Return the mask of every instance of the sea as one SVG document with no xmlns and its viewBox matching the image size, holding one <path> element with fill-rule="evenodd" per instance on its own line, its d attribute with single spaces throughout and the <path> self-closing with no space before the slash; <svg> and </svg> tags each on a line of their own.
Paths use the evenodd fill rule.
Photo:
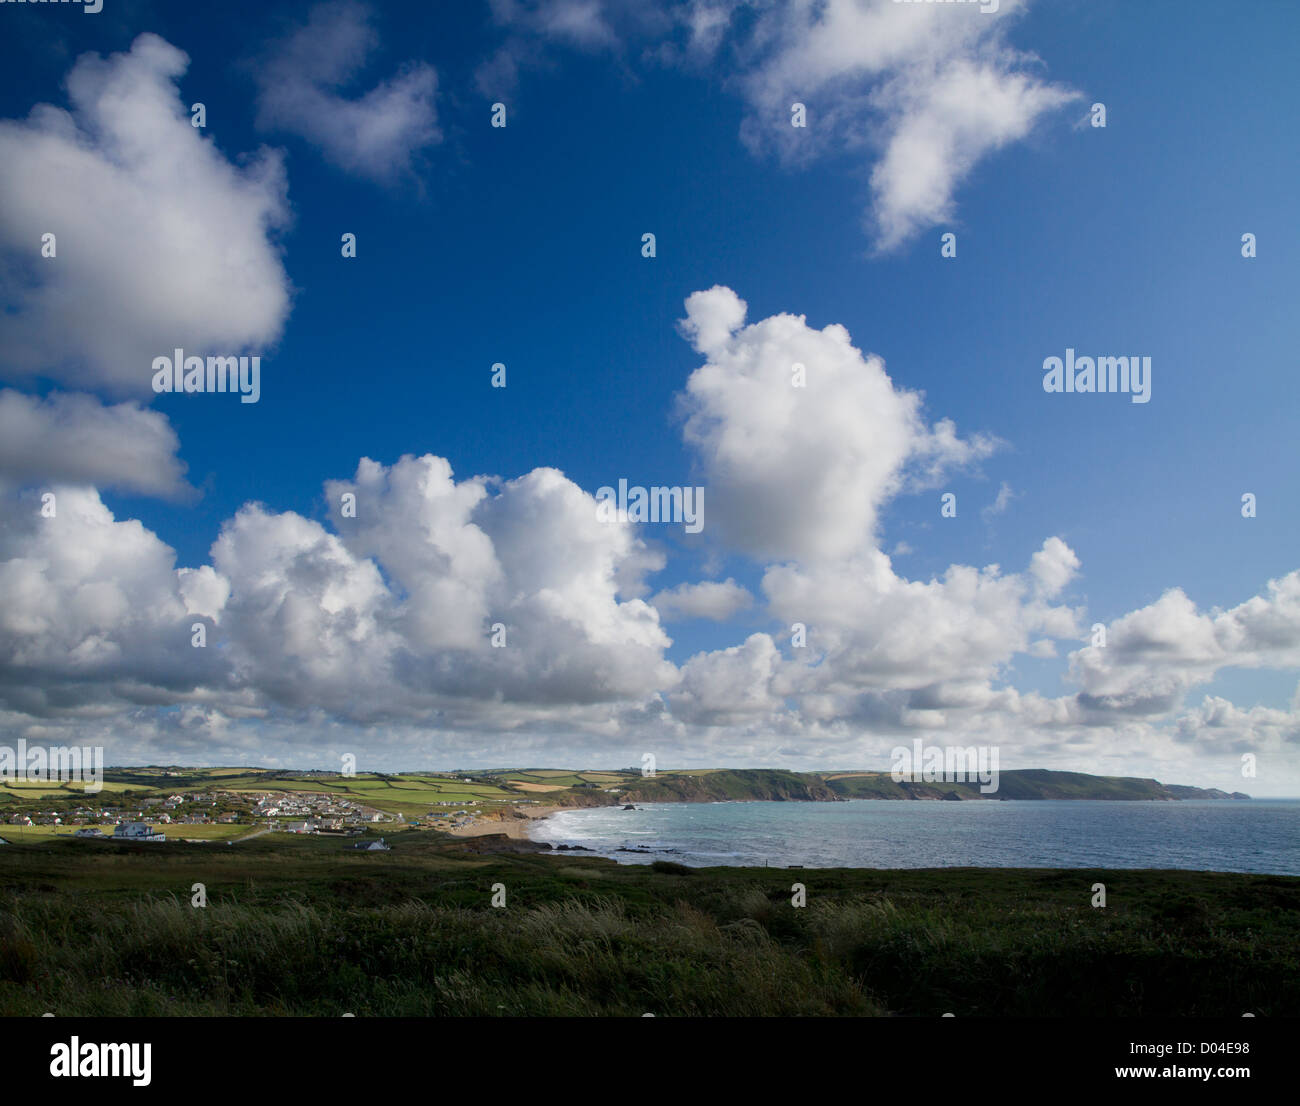
<svg viewBox="0 0 1300 1106">
<path fill-rule="evenodd" d="M 1009 801 L 906 801 L 654 803 L 558 812 L 529 826 L 530 837 L 554 845 L 578 846 L 624 863 L 643 864 L 665 859 L 689 866 L 920 868 L 947 867 L 1153 868 L 1300 875 L 1300 799 L 1200 800 L 1160 802 L 1069 800 Z"/>
</svg>

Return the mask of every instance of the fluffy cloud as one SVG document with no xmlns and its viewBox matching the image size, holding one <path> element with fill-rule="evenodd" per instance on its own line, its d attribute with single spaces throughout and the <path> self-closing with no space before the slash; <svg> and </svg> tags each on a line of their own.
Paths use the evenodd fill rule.
<svg viewBox="0 0 1300 1106">
<path fill-rule="evenodd" d="M 327 494 L 335 505 L 349 492 L 357 496 L 357 519 L 337 519 L 343 542 L 354 555 L 374 556 L 404 600 L 398 615 L 403 648 L 394 659 L 395 678 L 409 688 L 455 699 L 466 716 L 501 700 L 536 706 L 542 713 L 568 705 L 639 701 L 674 683 L 677 671 L 662 656 L 669 644 L 653 608 L 639 598 L 625 598 L 629 563 L 637 563 L 644 550 L 631 525 L 599 521 L 594 499 L 554 469 L 539 469 L 509 482 L 476 477 L 457 486 L 444 459 L 407 457 L 389 469 L 362 461 L 354 481 L 330 483 Z M 493 647 L 490 638 L 496 625 L 504 628 L 505 648 Z"/>
<path fill-rule="evenodd" d="M 977 163 L 1004 146 L 1025 137 L 1041 116 L 1075 99 L 1074 93 L 1025 73 L 1008 71 L 1016 55 L 982 37 L 972 48 L 972 56 L 946 60 L 937 66 L 926 62 L 904 69 L 872 99 L 886 119 L 884 152 L 870 174 L 874 205 L 870 217 L 881 251 L 888 251 L 920 232 L 954 218 L 954 191 Z"/>
<path fill-rule="evenodd" d="M 1295 664 L 1290 608 L 1294 603 L 1292 578 L 1271 586 L 1268 600 L 1253 600 L 1219 618 L 1217 638 L 1206 618 L 1186 608 L 1130 616 L 1112 627 L 1112 649 L 1076 652 L 1073 663 L 1086 694 L 1047 698 L 1006 686 L 1018 656 L 1055 656 L 1057 642 L 1078 642 L 1085 612 L 1063 599 L 1081 569 L 1079 558 L 1061 537 L 1048 537 L 1020 573 L 956 564 L 929 581 L 901 577 L 879 545 L 877 515 L 888 500 L 990 452 L 989 440 L 964 441 L 946 419 L 930 425 L 921 417 L 919 396 L 895 388 L 879 359 L 859 353 L 841 326 L 812 330 L 801 317 L 779 315 L 745 326 L 745 303 L 729 289 L 718 287 L 689 297 L 682 329 L 707 362 L 690 377 L 682 400 L 686 440 L 696 449 L 722 545 L 766 564 L 761 583 L 768 616 L 786 628 L 803 627 L 803 648 L 780 649 L 776 635 L 755 634 L 740 645 L 698 654 L 684 664 L 679 685 L 665 693 L 673 719 L 731 737 L 738 731 L 806 749 L 852 748 L 845 732 L 858 732 L 864 749 L 904 735 L 942 741 L 954 732 L 978 736 L 1044 763 L 1109 755 L 1118 742 L 1177 755 L 1172 731 L 1111 716 L 1108 746 L 1099 717 L 1098 689 L 1145 688 L 1139 701 L 1172 711 L 1199 663 L 1207 679 L 1219 666 L 1238 662 Z M 1218 736 L 1199 726 L 1196 739 L 1206 744 L 1249 727 L 1235 717 Z M 1149 674 L 1143 643 L 1169 662 Z M 804 365 L 807 387 L 791 387 L 793 365 Z M 1288 718 L 1271 719 L 1273 740 Z M 1005 505 L 1013 494 L 1004 486 L 998 500 Z"/>
<path fill-rule="evenodd" d="M 57 515 L 43 519 L 33 498 L 0 521 L 0 732 L 42 741 L 98 741 L 118 760 L 190 759 L 297 764 L 362 748 L 372 764 L 395 767 L 428 760 L 574 759 L 590 748 L 626 749 L 629 764 L 646 748 L 674 763 L 881 764 L 902 738 L 998 745 L 1005 767 L 1052 766 L 1132 773 L 1136 764 L 1171 779 L 1233 787 L 1241 751 L 1259 754 L 1262 780 L 1277 791 L 1300 734 L 1300 709 L 1240 708 L 1216 696 L 1159 724 L 1114 710 L 1103 725 L 1082 695 L 1051 698 L 996 685 L 1007 661 L 1041 635 L 1078 636 L 1078 612 L 1052 601 L 1072 580 L 1074 556 L 1060 539 L 1047 540 L 1022 575 L 957 566 L 930 582 L 902 580 L 879 551 L 838 564 L 770 566 L 763 585 L 774 618 L 807 622 L 807 647 L 784 655 L 772 634 L 754 633 L 739 645 L 696 655 L 678 673 L 661 655 L 668 644 L 649 605 L 620 599 L 614 579 L 620 559 L 636 554 L 632 527 L 595 523 L 595 502 L 553 470 L 537 470 L 514 481 L 454 480 L 444 460 L 424 456 L 386 467 L 363 461 L 355 478 L 328 487 L 358 495 L 356 525 L 336 534 L 310 519 L 249 504 L 224 526 L 208 566 L 175 569 L 173 552 L 137 522 L 115 520 L 92 490 L 56 487 Z M 1294 573 L 1229 611 L 1206 616 L 1156 604 L 1116 622 L 1111 673 L 1135 673 L 1157 656 L 1172 671 L 1190 659 L 1206 673 L 1237 662 L 1297 666 Z M 418 611 L 427 603 L 465 626 L 465 643 L 452 646 Z M 507 625 L 507 648 L 492 649 L 489 618 Z M 190 648 L 195 620 L 208 624 L 208 648 Z M 450 591 L 417 586 L 425 574 L 456 580 Z M 540 519 L 554 521 L 536 546 L 527 537 Z"/>
<path fill-rule="evenodd" d="M 491 96 L 510 86 L 522 64 L 545 64 L 544 43 L 622 55 L 639 45 L 643 57 L 659 64 L 706 66 L 742 97 L 748 109 L 740 137 L 755 152 L 772 149 L 787 163 L 802 163 L 830 152 L 850 151 L 870 167 L 871 203 L 865 219 L 881 251 L 893 250 L 923 230 L 954 218 L 956 191 L 975 166 L 1002 147 L 1026 137 L 1037 122 L 1079 95 L 1043 80 L 1036 71 L 1036 59 L 1007 45 L 1006 32 L 1028 0 L 1001 0 L 995 12 L 977 4 L 901 4 L 893 0 L 775 0 L 766 4 L 732 0 L 688 0 L 664 6 L 639 5 L 622 0 L 492 0 L 495 20 L 511 32 L 500 52 L 480 72 L 480 87 Z M 806 104 L 807 127 L 791 127 L 791 104 Z"/>
<path fill-rule="evenodd" d="M 40 374 L 118 395 L 151 394 L 151 359 L 179 347 L 194 353 L 232 355 L 249 348 L 257 353 L 278 339 L 289 308 L 290 287 L 270 233 L 287 221 L 286 185 L 280 156 L 263 150 L 237 167 L 191 122 L 177 84 L 189 65 L 187 56 L 154 34 L 142 34 L 125 54 L 80 57 L 66 79 L 72 111 L 39 104 L 23 122 L 0 120 L 0 244 L 14 261 L 0 273 L 0 295 L 13 309 L 0 314 L 0 363 L 12 375 Z M 43 234 L 56 235 L 56 257 L 41 257 Z"/>
<path fill-rule="evenodd" d="M 818 565 L 811 569 L 793 565 L 774 566 L 764 575 L 763 586 L 774 615 L 784 623 L 803 622 L 808 628 L 809 651 L 814 657 L 801 682 L 826 694 L 849 695 L 862 691 L 919 690 L 943 684 L 991 681 L 1014 654 L 1026 651 L 1035 635 L 1078 639 L 1077 611 L 1051 602 L 1032 575 L 1003 574 L 995 567 L 950 566 L 941 579 L 910 581 L 895 575 L 887 555 L 875 551 L 836 565 Z M 1058 543 L 1065 555 L 1074 556 L 1058 539 L 1050 539 L 1044 550 Z"/>
<path fill-rule="evenodd" d="M 1028 69 L 1033 59 L 1006 45 L 1005 28 L 1026 5 L 1019 0 L 1003 0 L 996 12 L 982 11 L 979 5 L 900 4 L 887 0 L 792 0 L 766 8 L 753 34 L 757 58 L 740 79 L 752 111 L 742 134 L 756 148 L 775 147 L 787 160 L 801 160 L 844 146 L 872 151 L 870 224 L 880 250 L 891 250 L 924 229 L 953 218 L 955 190 L 977 163 L 1003 146 L 1026 136 L 1039 118 L 1075 98 L 1075 92 L 1046 83 Z M 790 127 L 790 104 L 804 101 L 810 116 L 807 129 Z"/>
<path fill-rule="evenodd" d="M 54 393 L 40 400 L 8 389 L 0 391 L 0 495 L 39 482 L 86 484 L 173 498 L 192 491 L 184 479 L 185 466 L 176 455 L 180 442 L 166 417 L 129 402 L 107 407 L 89 395 Z"/>
<path fill-rule="evenodd" d="M 762 579 L 770 615 L 786 626 L 802 626 L 802 641 L 783 659 L 770 635 L 752 635 L 743 646 L 696 655 L 683 667 L 681 684 L 668 696 L 674 715 L 693 721 L 775 724 L 792 709 L 805 724 L 850 725 L 883 734 L 922 729 L 937 732 L 954 723 L 1022 710 L 1017 691 L 994 686 L 1015 654 L 1033 652 L 1037 641 L 1078 637 L 1078 610 L 1054 603 L 1034 571 L 1045 563 L 1068 565 L 1075 555 L 1058 539 L 1050 539 L 1032 560 L 1030 573 L 1004 575 L 995 567 L 951 566 L 943 577 L 926 582 L 905 580 L 893 571 L 888 557 L 878 549 L 837 562 L 771 565 Z M 1077 719 L 1068 704 L 1055 713 L 1045 711 L 1040 723 Z M 1070 579 L 1062 570 L 1052 580 L 1059 592 Z"/>
<path fill-rule="evenodd" d="M 814 328 L 786 313 L 748 324 L 743 300 L 724 287 L 691 295 L 682 329 L 702 357 L 682 395 L 684 434 L 707 482 L 712 557 L 744 555 L 759 569 L 766 631 L 674 666 L 662 622 L 675 617 L 729 619 L 756 600 L 730 577 L 651 592 L 646 579 L 665 564 L 632 524 L 601 521 L 594 498 L 551 467 L 513 478 L 456 476 L 444 458 L 407 456 L 388 466 L 363 458 L 352 477 L 325 484 L 326 523 L 250 502 L 223 525 L 205 565 L 177 568 L 173 551 L 137 521 L 115 519 L 92 488 L 55 484 L 56 513 L 48 519 L 31 491 L 0 519 L 0 732 L 40 740 L 103 740 L 114 758 L 293 762 L 362 749 L 375 766 L 581 759 L 587 750 L 655 751 L 661 762 L 881 766 L 901 738 L 998 745 L 1004 767 L 1048 766 L 1132 773 L 1233 787 L 1240 752 L 1257 752 L 1275 793 L 1300 735 L 1300 700 L 1286 710 L 1238 707 L 1217 696 L 1184 708 L 1186 691 L 1229 667 L 1300 668 L 1300 570 L 1227 611 L 1203 612 L 1179 589 L 1111 623 L 1107 647 L 1075 649 L 1069 666 L 1082 691 L 1053 697 L 1012 687 L 1019 657 L 1055 656 L 1057 643 L 1084 640 L 1085 612 L 1070 600 L 1082 564 L 1064 539 L 1049 536 L 1018 571 L 958 564 L 929 579 L 907 580 L 883 551 L 878 516 L 887 502 L 989 452 L 989 440 L 961 438 L 950 421 L 927 422 L 918 395 L 896 388 L 879 358 L 860 353 L 842 327 Z M 36 400 L 0 392 L 0 422 L 16 443 L 0 456 L 19 480 L 24 466 L 146 490 L 151 468 L 175 481 L 175 440 L 164 420 L 129 403 L 109 408 L 75 395 Z M 793 364 L 805 365 L 807 387 L 791 387 Z M 206 648 L 191 647 L 194 622 L 204 624 Z M 1186 770 L 1190 751 L 1206 766 L 1195 778 Z M 802 623 L 802 649 L 789 635 Z"/>
<path fill-rule="evenodd" d="M 950 421 L 928 426 L 921 413 L 921 395 L 895 387 L 879 357 L 861 354 L 842 325 L 813 330 L 802 316 L 776 315 L 744 327 L 746 305 L 731 289 L 716 286 L 688 297 L 682 329 L 708 362 L 690 376 L 682 402 L 686 418 L 684 436 L 697 453 L 709 490 L 708 530 L 718 525 L 727 544 L 762 560 L 840 558 L 873 542 L 880 505 L 907 486 L 933 482 L 945 471 L 986 457 L 995 446 L 990 438 L 959 439 Z M 795 386 L 795 365 L 803 366 L 806 386 Z"/>
<path fill-rule="evenodd" d="M 29 496 L 0 519 L 0 704 L 33 715 L 94 715 L 129 704 L 156 704 L 182 701 L 202 682 L 221 684 L 221 662 L 215 651 L 190 649 L 191 618 L 181 593 L 172 550 L 137 521 L 116 521 L 93 489 L 55 486 L 52 518 L 42 511 L 42 503 Z"/>
<path fill-rule="evenodd" d="M 283 713 L 366 725 L 385 718 L 479 727 L 546 723 L 553 716 L 581 719 L 586 709 L 636 708 L 676 681 L 676 669 L 662 656 L 670 643 L 651 605 L 619 595 L 618 570 L 642 548 L 630 525 L 598 521 L 595 500 L 553 469 L 538 469 L 514 481 L 455 481 L 444 459 L 406 457 L 390 468 L 363 460 L 353 481 L 330 483 L 329 497 L 356 496 L 358 511 L 334 534 L 314 520 L 249 503 L 226 523 L 211 550 L 212 564 L 176 570 L 173 551 L 137 521 L 116 521 L 93 490 L 59 487 L 54 518 L 44 518 L 35 499 L 2 521 L 0 544 L 0 707 L 35 714 L 146 703 L 203 705 L 226 712 Z M 195 619 L 207 623 L 207 647 L 193 648 L 190 637 Z M 492 641 L 497 625 L 505 630 L 499 648 Z"/>
<path fill-rule="evenodd" d="M 739 724 L 754 718 L 770 718 L 782 705 L 773 688 L 773 678 L 781 659 L 771 638 L 765 634 L 753 634 L 741 645 L 698 655 L 684 667 L 679 691 L 673 697 L 673 714 L 688 723 L 712 726 Z"/>
<path fill-rule="evenodd" d="M 1109 624 L 1105 647 L 1089 646 L 1070 655 L 1071 676 L 1081 685 L 1080 704 L 1104 717 L 1116 714 L 1159 715 L 1178 707 L 1189 688 L 1209 681 L 1221 668 L 1300 668 L 1300 569 L 1268 583 L 1266 592 L 1225 611 L 1202 612 L 1180 588 L 1171 589 L 1150 605 L 1125 615 Z"/>
<path fill-rule="evenodd" d="M 729 577 L 725 582 L 707 581 L 691 584 L 687 583 L 657 593 L 650 602 L 665 620 L 697 618 L 725 621 L 753 604 L 753 596 Z"/>
<path fill-rule="evenodd" d="M 449 463 L 439 457 L 408 458 L 389 468 L 363 458 L 352 481 L 331 481 L 325 486 L 333 521 L 351 555 L 372 559 L 383 565 L 392 583 L 408 598 L 403 610 L 403 636 L 419 653 L 430 654 L 440 649 L 469 649 L 481 644 L 491 617 L 489 593 L 503 584 L 505 575 L 490 537 L 471 517 L 489 496 L 488 482 L 479 477 L 456 484 Z M 356 498 L 355 518 L 343 510 L 344 496 Z"/>
<path fill-rule="evenodd" d="M 1272 753 L 1294 760 L 1300 749 L 1300 687 L 1290 709 L 1284 710 L 1258 706 L 1244 710 L 1219 696 L 1206 696 L 1198 707 L 1184 713 L 1178 718 L 1175 731 L 1178 740 L 1200 749 L 1209 747 L 1231 754 L 1255 753 L 1264 757 L 1261 774 L 1267 774 L 1272 766 L 1268 762 Z"/>
<path fill-rule="evenodd" d="M 1080 567 L 1078 556 L 1059 538 L 1054 537 L 1047 540 L 1039 551 L 1031 557 L 1030 569 L 1038 594 L 1049 598 L 1057 596 L 1076 575 Z"/>
<path fill-rule="evenodd" d="M 926 423 L 919 395 L 895 387 L 878 356 L 863 356 L 840 325 L 813 330 L 802 316 L 778 315 L 745 326 L 746 305 L 731 289 L 716 287 L 689 296 L 681 329 L 707 361 L 687 382 L 682 402 L 685 438 L 695 449 L 710 495 L 709 531 L 717 524 L 724 547 L 767 564 L 761 581 L 769 617 L 786 627 L 801 626 L 807 639 L 784 659 L 769 635 L 752 635 L 742 646 L 696 655 L 684 666 L 680 686 L 667 695 L 674 716 L 697 722 L 779 726 L 792 709 L 806 725 L 858 725 L 879 732 L 943 727 L 949 720 L 1022 709 L 1016 691 L 995 687 L 1016 654 L 1053 651 L 1055 639 L 1079 640 L 1079 611 L 1058 601 L 1079 570 L 1078 556 L 1059 537 L 1048 538 L 1023 573 L 1004 574 L 997 566 L 952 565 L 941 577 L 924 582 L 902 578 L 879 546 L 878 517 L 884 503 L 991 453 L 991 438 L 961 439 L 950 420 Z"/>
<path fill-rule="evenodd" d="M 437 73 L 426 63 L 413 63 L 354 99 L 341 93 L 357 75 L 380 43 L 368 7 L 350 0 L 340 0 L 315 6 L 305 24 L 277 46 L 258 67 L 260 127 L 297 134 L 319 147 L 326 158 L 344 170 L 382 182 L 410 169 L 414 154 L 442 140 L 436 114 Z"/>
<path fill-rule="evenodd" d="M 315 522 L 291 512 L 273 514 L 256 505 L 245 507 L 224 527 L 212 550 L 213 568 L 229 585 L 229 598 L 222 608 L 220 643 L 228 649 L 238 683 L 253 687 L 276 703 L 293 707 L 317 706 L 337 714 L 367 708 L 351 701 L 364 687 L 386 701 L 393 637 L 390 628 L 392 601 L 376 563 L 352 556 L 340 540 Z"/>
</svg>

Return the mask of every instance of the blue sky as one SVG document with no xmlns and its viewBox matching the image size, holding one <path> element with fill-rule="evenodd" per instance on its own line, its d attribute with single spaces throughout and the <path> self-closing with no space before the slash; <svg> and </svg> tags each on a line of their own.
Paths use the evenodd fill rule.
<svg viewBox="0 0 1300 1106">
<path fill-rule="evenodd" d="M 554 2 L 287 6 L 230 3 L 218 21 L 203 6 L 105 2 L 103 12 L 1 6 L 3 190 L 14 195 L 0 237 L 8 261 L 0 375 L 9 400 L 4 559 L 41 564 L 41 543 L 114 543 L 133 519 L 183 566 L 225 579 L 201 597 L 167 578 L 126 579 L 155 546 L 41 578 L 44 620 L 13 615 L 0 637 L 0 722 L 6 734 L 102 739 L 110 761 L 321 763 L 360 749 L 372 764 L 638 763 L 644 746 L 666 763 L 881 767 L 900 740 L 999 743 L 1004 765 L 1106 770 L 1278 795 L 1297 792 L 1300 730 L 1295 429 L 1296 83 L 1290 50 L 1300 19 L 1291 6 L 1004 2 L 996 14 L 951 5 Z M 833 324 L 888 377 L 889 403 L 850 393 L 772 411 L 744 405 L 747 365 L 779 360 Z M 457 482 L 559 470 L 565 490 L 488 488 L 492 525 L 468 511 L 455 538 L 437 538 L 392 488 L 401 457 L 445 457 Z M 564 513 L 619 481 L 705 487 L 706 530 L 633 524 L 599 550 Z M 152 394 L 147 350 L 166 353 L 192 335 L 192 353 L 262 355 L 262 398 Z M 1042 362 L 1066 351 L 1152 358 L 1152 398 L 1044 393 Z M 59 128 L 28 115 L 38 103 L 69 109 L 68 75 L 83 54 L 120 55 L 118 73 L 73 114 L 88 164 L 52 151 Z M 362 457 L 390 469 L 374 535 L 352 535 L 324 484 L 353 480 Z M 746 302 L 745 327 L 702 349 L 681 328 L 687 298 L 718 286 Z M 57 485 L 112 513 L 90 536 L 35 521 L 40 493 Z M 750 605 L 686 618 L 654 600 L 668 589 L 731 580 Z M 214 558 L 213 541 L 253 502 L 311 525 L 290 538 L 258 531 Z M 487 627 L 500 616 L 528 638 L 498 684 Z M 950 578 L 950 566 L 996 566 L 1009 594 L 973 595 Z M 90 115 L 135 110 L 129 143 L 103 137 Z M 116 466 L 57 437 L 133 442 Z M 159 132 L 147 111 L 183 118 L 203 102 L 207 128 Z M 726 391 L 711 399 L 687 384 L 708 365 L 721 365 Z M 144 62 L 137 36 L 148 33 L 189 60 Z M 789 647 L 799 603 L 808 603 L 812 654 Z M 195 617 L 212 631 L 209 655 L 182 651 Z M 923 392 L 917 423 L 901 427 L 895 397 Z M 486 534 L 503 578 L 481 580 L 488 554 L 463 529 Z M 780 337 L 752 327 L 785 314 L 807 320 Z M 544 516 L 559 534 L 533 557 L 528 542 Z M 1113 631 L 1106 652 L 1083 654 L 1096 621 Z M 85 613 L 79 605 L 103 586 L 125 598 Z M 40 233 L 58 226 L 58 259 L 40 259 Z M 722 292 L 698 303 L 702 320 L 730 311 Z M 295 653 L 316 633 L 328 663 Z M 1260 778 L 1241 781 L 1244 753 L 1258 755 Z M 806 102 L 808 128 L 790 127 L 792 101 Z M 196 280 L 186 308 L 163 290 Z M 862 595 L 839 597 L 848 580 L 876 580 Z M 340 257 L 342 233 L 357 234 L 357 258 Z M 940 518 L 942 493 L 957 495 L 957 518 Z M 507 365 L 507 388 L 490 387 L 492 363 Z M 445 630 L 415 631 L 417 606 Z M 506 104 L 507 127 L 490 127 L 492 103 Z M 940 234 L 951 231 L 958 257 L 940 257 Z M 102 406 L 60 413 L 71 394 Z M 148 104 L 112 99 L 146 85 Z M 754 430 L 790 427 L 783 445 Z M 732 433 L 755 454 L 738 463 Z"/>
</svg>

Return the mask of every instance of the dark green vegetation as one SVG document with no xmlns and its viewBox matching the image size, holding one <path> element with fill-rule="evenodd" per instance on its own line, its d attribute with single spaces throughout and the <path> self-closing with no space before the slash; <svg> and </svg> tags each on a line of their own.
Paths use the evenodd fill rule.
<svg viewBox="0 0 1300 1106">
<path fill-rule="evenodd" d="M 11 1015 L 439 1015 L 860 1015 L 1055 1016 L 1300 1014 L 1300 878 L 1172 871 L 679 869 L 668 863 L 646 868 L 566 855 L 476 855 L 441 834 L 399 834 L 391 853 L 348 854 L 336 840 L 261 838 L 236 846 L 129 846 L 65 841 L 0 847 L 0 1014 Z M 206 884 L 207 908 L 190 906 L 195 882 Z M 1097 882 L 1107 885 L 1106 909 L 1089 905 Z M 807 907 L 790 905 L 794 882 L 807 887 Z M 493 883 L 505 885 L 507 906 L 491 907 Z"/>
<path fill-rule="evenodd" d="M 624 796 L 630 800 L 649 802 L 741 800 L 806 801 L 834 801 L 838 795 L 819 775 L 782 770 L 746 769 L 742 770 L 717 770 L 701 775 L 663 773 L 651 778 L 634 777 L 622 784 Z"/>
<path fill-rule="evenodd" d="M 1069 799 L 1159 801 L 1190 799 L 1246 799 L 1247 795 L 1193 787 L 1165 785 L 1153 779 L 1100 776 L 1082 773 L 1033 769 L 1000 771 L 997 791 L 985 795 L 978 782 L 896 783 L 888 773 L 847 773 L 826 775 L 826 784 L 838 797 L 849 798 L 907 799 L 926 798 L 1004 800 L 1065 800 Z"/>
<path fill-rule="evenodd" d="M 1153 779 L 1099 776 L 1081 773 L 1033 769 L 1000 772 L 998 791 L 984 794 L 978 781 L 895 782 L 888 772 L 841 772 L 815 773 L 773 769 L 714 769 L 660 772 L 648 779 L 633 771 L 577 774 L 546 773 L 550 783 L 566 783 L 575 790 L 546 794 L 546 803 L 561 803 L 585 795 L 587 804 L 625 800 L 646 802 L 746 800 L 796 801 L 833 801 L 837 799 L 877 799 L 900 800 L 931 799 L 1025 800 L 1070 799 L 1167 801 L 1171 800 L 1248 798 L 1243 794 L 1184 786 L 1165 785 Z M 509 789 L 522 779 L 542 778 L 542 772 L 480 772 L 477 778 L 494 780 Z M 618 787 L 618 797 L 598 799 L 589 793 L 598 784 L 581 782 L 599 777 L 601 787 Z M 609 794 L 599 789 L 595 795 Z"/>
</svg>

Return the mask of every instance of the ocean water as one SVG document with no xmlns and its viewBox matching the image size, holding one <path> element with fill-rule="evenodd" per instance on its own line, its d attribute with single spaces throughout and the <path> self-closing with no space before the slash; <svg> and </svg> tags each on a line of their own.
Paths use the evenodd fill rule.
<svg viewBox="0 0 1300 1106">
<path fill-rule="evenodd" d="M 1300 800 L 1141 802 L 1117 801 L 972 801 L 968 802 L 859 800 L 839 803 L 757 802 L 639 804 L 633 812 L 618 807 L 563 811 L 530 826 L 530 837 L 553 844 L 579 845 L 624 863 L 648 863 L 662 858 L 693 866 L 771 866 L 905 868 L 959 866 L 1040 867 L 1170 868 L 1300 875 Z"/>
</svg>

